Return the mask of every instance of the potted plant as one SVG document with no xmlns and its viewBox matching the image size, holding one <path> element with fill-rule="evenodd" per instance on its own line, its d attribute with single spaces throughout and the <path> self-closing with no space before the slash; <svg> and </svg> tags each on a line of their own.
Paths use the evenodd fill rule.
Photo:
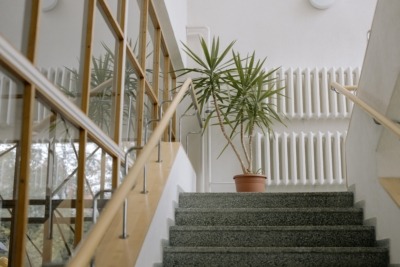
<svg viewBox="0 0 400 267">
<path fill-rule="evenodd" d="M 258 131 L 265 133 L 271 131 L 274 122 L 282 123 L 281 115 L 277 113 L 272 103 L 269 99 L 279 94 L 283 88 L 276 88 L 276 80 L 273 75 L 278 69 L 266 72 L 264 67 L 265 59 L 261 60 L 256 59 L 255 52 L 243 58 L 233 50 L 234 41 L 225 48 L 220 50 L 219 38 L 214 38 L 211 47 L 208 47 L 204 39 L 200 39 L 202 55 L 198 55 L 185 44 L 184 52 L 199 65 L 194 68 L 184 68 L 180 70 L 179 76 L 188 75 L 192 77 L 195 91 L 198 99 L 201 113 L 210 101 L 213 108 L 206 115 L 205 127 L 211 124 L 218 125 L 227 143 L 222 152 L 228 147 L 232 149 L 235 156 L 239 162 L 243 173 L 234 177 L 237 191 L 265 191 L 265 177 L 260 170 L 255 170 L 253 164 L 253 135 Z M 240 185 L 244 181 L 245 189 Z M 238 136 L 239 141 L 235 140 Z"/>
</svg>

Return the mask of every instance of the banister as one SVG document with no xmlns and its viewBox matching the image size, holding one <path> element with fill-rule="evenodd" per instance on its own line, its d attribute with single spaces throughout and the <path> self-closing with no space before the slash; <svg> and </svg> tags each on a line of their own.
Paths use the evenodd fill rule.
<svg viewBox="0 0 400 267">
<path fill-rule="evenodd" d="M 356 96 L 350 92 L 346 88 L 335 82 L 331 82 L 331 86 L 335 91 L 344 95 L 351 100 L 357 105 L 370 115 L 372 118 L 391 131 L 395 134 L 400 138 L 400 128 L 397 124 L 387 117 L 376 110 Z"/>
<path fill-rule="evenodd" d="M 85 239 L 83 239 L 74 252 L 67 264 L 68 267 L 83 266 L 87 266 L 89 263 L 97 247 L 114 218 L 116 214 L 133 187 L 142 169 L 150 156 L 153 149 L 157 144 L 167 126 L 169 125 L 169 121 L 172 117 L 176 110 L 178 105 L 185 95 L 191 84 L 191 79 L 187 79 L 182 86 L 165 113 L 163 117 L 155 129 L 148 142 L 144 147 L 128 174 L 119 187 L 115 191 L 112 197 L 106 205 L 97 222 L 88 233 Z"/>
</svg>

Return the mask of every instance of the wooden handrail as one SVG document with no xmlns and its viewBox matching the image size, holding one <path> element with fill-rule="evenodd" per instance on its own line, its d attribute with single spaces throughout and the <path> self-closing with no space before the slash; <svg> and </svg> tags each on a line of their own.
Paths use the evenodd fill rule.
<svg viewBox="0 0 400 267">
<path fill-rule="evenodd" d="M 347 86 L 343 86 L 343 88 L 347 89 L 349 91 L 356 91 L 358 87 L 358 86 L 349 85 Z"/>
<path fill-rule="evenodd" d="M 339 84 L 335 82 L 331 82 L 331 86 L 335 91 L 344 95 L 351 100 L 358 106 L 364 110 L 366 112 L 373 118 L 382 125 L 391 131 L 400 138 L 400 127 L 394 122 L 376 110 L 356 96 L 350 92 L 346 88 Z"/>
<path fill-rule="evenodd" d="M 87 266 L 95 252 L 97 247 L 118 211 L 129 194 L 145 164 L 150 156 L 153 149 L 157 144 L 164 132 L 176 110 L 178 105 L 185 95 L 191 84 L 191 79 L 187 79 L 169 106 L 163 117 L 154 131 L 149 140 L 136 160 L 134 164 L 121 184 L 116 190 L 112 197 L 108 202 L 102 212 L 97 222 L 89 232 L 84 240 L 83 239 L 74 252 L 67 264 L 68 267 L 83 266 Z"/>
</svg>

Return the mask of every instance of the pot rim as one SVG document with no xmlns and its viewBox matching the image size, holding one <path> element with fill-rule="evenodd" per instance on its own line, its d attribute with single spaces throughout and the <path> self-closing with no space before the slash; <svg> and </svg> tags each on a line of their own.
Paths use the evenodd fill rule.
<svg viewBox="0 0 400 267">
<path fill-rule="evenodd" d="M 248 173 L 244 174 L 239 174 L 234 176 L 233 179 L 236 179 L 238 177 L 246 177 L 251 178 L 249 177 L 262 178 L 267 179 L 267 176 L 262 174 L 255 174 Z"/>
</svg>

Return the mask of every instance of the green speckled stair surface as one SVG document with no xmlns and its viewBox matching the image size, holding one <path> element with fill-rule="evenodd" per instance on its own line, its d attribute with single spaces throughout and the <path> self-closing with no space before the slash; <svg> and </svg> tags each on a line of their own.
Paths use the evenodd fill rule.
<svg viewBox="0 0 400 267">
<path fill-rule="evenodd" d="M 353 207 L 353 194 L 349 192 L 325 193 L 184 193 L 180 194 L 179 206 L 176 210 L 176 225 L 170 227 L 170 236 L 169 245 L 164 248 L 163 266 L 323 266 L 389 266 L 389 253 L 387 248 L 377 246 L 374 227 L 363 225 L 363 210 Z"/>
</svg>

